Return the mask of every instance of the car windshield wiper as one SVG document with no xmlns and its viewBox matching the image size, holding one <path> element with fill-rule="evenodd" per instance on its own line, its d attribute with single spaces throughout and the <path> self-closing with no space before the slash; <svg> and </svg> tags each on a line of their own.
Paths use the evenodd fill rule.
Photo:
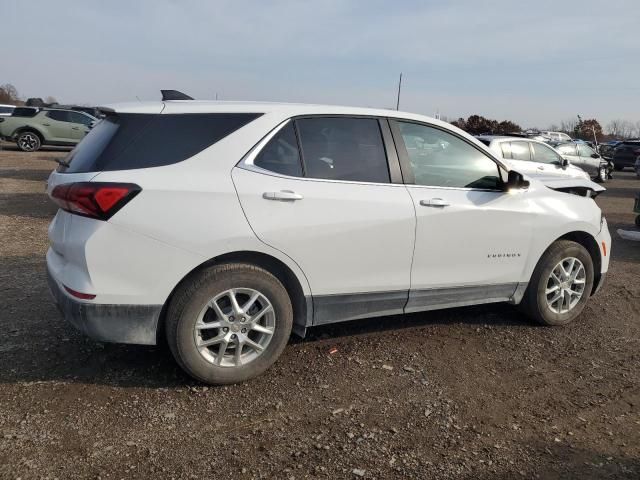
<svg viewBox="0 0 640 480">
<path fill-rule="evenodd" d="M 71 167 L 70 166 L 70 164 L 63 160 L 58 158 L 54 158 L 52 159 L 58 163 L 58 164 L 67 168 Z"/>
</svg>

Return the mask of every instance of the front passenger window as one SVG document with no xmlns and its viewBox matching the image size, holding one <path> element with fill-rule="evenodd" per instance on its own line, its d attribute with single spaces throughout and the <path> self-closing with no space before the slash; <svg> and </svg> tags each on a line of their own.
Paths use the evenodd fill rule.
<svg viewBox="0 0 640 480">
<path fill-rule="evenodd" d="M 562 158 L 555 152 L 550 148 L 544 145 L 537 143 L 532 143 L 533 150 L 534 154 L 534 161 L 536 162 L 548 164 L 562 164 Z"/>
<path fill-rule="evenodd" d="M 438 187 L 447 187 L 489 189 L 498 189 L 501 183 L 497 164 L 482 152 L 458 137 L 439 129 L 419 124 L 398 121 L 398 123 L 415 178 L 415 184 Z"/>
</svg>

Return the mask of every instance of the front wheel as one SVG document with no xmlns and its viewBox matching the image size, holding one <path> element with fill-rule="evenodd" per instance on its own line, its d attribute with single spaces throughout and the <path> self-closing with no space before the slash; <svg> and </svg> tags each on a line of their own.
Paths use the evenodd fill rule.
<svg viewBox="0 0 640 480">
<path fill-rule="evenodd" d="M 521 304 L 521 309 L 533 319 L 542 324 L 551 326 L 568 324 L 580 314 L 587 302 L 592 290 L 594 278 L 593 263 L 590 255 L 586 249 L 578 243 L 566 240 L 561 240 L 552 244 L 542 256 L 535 269 Z"/>
<path fill-rule="evenodd" d="M 41 146 L 41 141 L 39 135 L 31 131 L 26 131 L 19 134 L 16 141 L 18 148 L 23 151 L 28 152 L 33 152 L 38 150 Z"/>
<path fill-rule="evenodd" d="M 274 363 L 285 348 L 291 332 L 293 319 L 292 304 L 286 289 L 278 279 L 266 270 L 250 264 L 234 263 L 211 267 L 198 273 L 179 288 L 171 302 L 167 314 L 166 334 L 169 346 L 178 364 L 191 376 L 200 381 L 211 384 L 227 384 L 245 381 L 262 373 Z"/>
<path fill-rule="evenodd" d="M 601 166 L 598 171 L 598 173 L 595 179 L 596 183 L 604 183 L 608 180 L 608 175 L 607 168 L 603 166 Z"/>
</svg>

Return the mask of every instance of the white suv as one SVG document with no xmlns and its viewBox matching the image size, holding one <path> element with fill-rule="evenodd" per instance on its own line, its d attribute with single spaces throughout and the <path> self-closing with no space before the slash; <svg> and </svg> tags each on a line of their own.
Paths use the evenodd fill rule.
<svg viewBox="0 0 640 480">
<path fill-rule="evenodd" d="M 586 179 L 591 179 L 590 175 L 584 170 L 572 164 L 557 151 L 541 141 L 519 137 L 482 135 L 476 138 L 499 156 L 511 167 L 522 173 L 528 174 L 542 180 L 559 176 L 571 178 Z"/>
<path fill-rule="evenodd" d="M 611 242 L 605 219 L 591 197 L 556 191 L 510 170 L 494 153 L 472 137 L 446 123 L 418 115 L 386 110 L 307 105 L 182 101 L 115 105 L 104 110 L 107 114 L 48 179 L 48 194 L 61 206 L 49 229 L 50 245 L 47 260 L 50 288 L 65 317 L 89 336 L 102 341 L 153 345 L 165 337 L 178 363 L 193 377 L 207 383 L 241 382 L 266 370 L 282 352 L 292 331 L 301 336 L 311 326 L 362 318 L 494 302 L 518 303 L 529 317 L 548 325 L 566 324 L 575 318 L 602 283 L 608 267 Z"/>
</svg>

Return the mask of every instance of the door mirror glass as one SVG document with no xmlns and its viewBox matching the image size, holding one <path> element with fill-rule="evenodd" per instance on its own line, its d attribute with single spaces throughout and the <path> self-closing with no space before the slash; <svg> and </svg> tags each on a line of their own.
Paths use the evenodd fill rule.
<svg viewBox="0 0 640 480">
<path fill-rule="evenodd" d="M 510 170 L 508 173 L 508 178 L 506 183 L 504 186 L 506 191 L 517 190 L 521 189 L 528 188 L 530 184 L 530 182 L 524 179 L 523 175 L 518 172 L 514 170 Z"/>
</svg>

